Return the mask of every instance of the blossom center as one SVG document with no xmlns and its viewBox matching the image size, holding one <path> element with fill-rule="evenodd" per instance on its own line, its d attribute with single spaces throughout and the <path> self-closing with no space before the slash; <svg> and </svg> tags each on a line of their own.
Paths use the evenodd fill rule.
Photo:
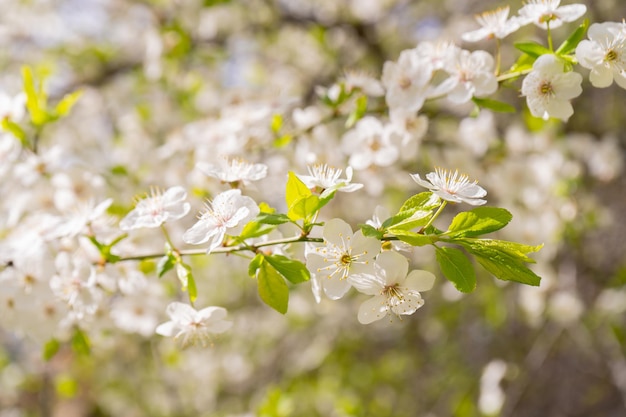
<svg viewBox="0 0 626 417">
<path fill-rule="evenodd" d="M 550 81 L 546 81 L 542 83 L 541 84 L 539 88 L 541 95 L 547 96 L 551 96 L 555 94 L 554 89 Z"/>
<path fill-rule="evenodd" d="M 604 59 L 606 62 L 610 62 L 615 61 L 617 60 L 619 56 L 617 52 L 615 50 L 611 49 L 606 54 Z"/>
<path fill-rule="evenodd" d="M 405 90 L 409 88 L 412 84 L 411 80 L 407 77 L 405 76 L 401 78 L 398 83 L 401 89 Z"/>
</svg>

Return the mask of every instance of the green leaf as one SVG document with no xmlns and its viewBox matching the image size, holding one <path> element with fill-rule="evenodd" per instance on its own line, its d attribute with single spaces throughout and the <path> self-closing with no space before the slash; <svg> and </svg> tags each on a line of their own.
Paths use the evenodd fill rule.
<svg viewBox="0 0 626 417">
<path fill-rule="evenodd" d="M 471 99 L 475 104 L 481 108 L 483 108 L 498 112 L 509 113 L 516 112 L 516 108 L 513 106 L 507 103 L 495 100 L 483 98 L 477 98 L 475 97 Z"/>
<path fill-rule="evenodd" d="M 292 141 L 293 137 L 291 134 L 285 134 L 281 136 L 276 138 L 273 142 L 273 146 L 277 148 L 281 148 L 286 146 Z"/>
<path fill-rule="evenodd" d="M 476 278 L 474 269 L 472 264 L 465 254 L 461 250 L 448 247 L 436 247 L 436 255 L 437 261 L 443 273 L 449 281 L 451 281 L 457 290 L 466 293 L 472 292 L 476 286 Z"/>
<path fill-rule="evenodd" d="M 15 136 L 19 140 L 23 147 L 28 147 L 29 145 L 26 134 L 20 125 L 19 125 L 7 118 L 2 119 L 2 129 L 9 132 Z"/>
<path fill-rule="evenodd" d="M 356 106 L 354 110 L 350 114 L 345 124 L 345 128 L 348 129 L 352 128 L 367 112 L 367 96 L 363 95 L 356 98 Z"/>
<path fill-rule="evenodd" d="M 507 255 L 501 253 L 497 256 L 487 257 L 475 254 L 477 260 L 484 268 L 498 279 L 508 281 L 512 281 L 534 286 L 539 286 L 541 278 L 528 268 Z"/>
<path fill-rule="evenodd" d="M 310 272 L 303 263 L 297 260 L 294 260 L 281 255 L 269 255 L 265 256 L 265 260 L 277 270 L 281 275 L 292 283 L 295 284 L 301 283 L 310 280 Z"/>
<path fill-rule="evenodd" d="M 45 343 L 43 351 L 43 360 L 48 361 L 54 357 L 58 352 L 60 348 L 60 342 L 56 339 L 52 338 Z"/>
<path fill-rule="evenodd" d="M 159 259 L 157 266 L 157 274 L 160 279 L 165 273 L 166 273 L 172 269 L 173 269 L 176 263 L 176 261 L 174 257 L 173 257 L 171 253 L 168 253 L 168 254 Z"/>
<path fill-rule="evenodd" d="M 384 236 L 384 233 L 380 230 L 370 225 L 366 224 L 359 224 L 358 226 L 361 230 L 364 236 L 369 237 L 373 237 L 379 240 Z"/>
<path fill-rule="evenodd" d="M 257 283 L 259 296 L 266 304 L 282 314 L 286 313 L 288 308 L 289 290 L 284 278 L 280 275 L 274 267 L 267 262 L 262 262 L 260 266 L 257 270 Z"/>
<path fill-rule="evenodd" d="M 26 97 L 26 104 L 32 123 L 36 126 L 40 126 L 46 123 L 48 116 L 46 109 L 46 104 L 47 98 L 41 87 L 36 85 L 33 73 L 31 68 L 27 66 L 22 67 L 23 87 Z"/>
<path fill-rule="evenodd" d="M 394 233 L 401 230 L 409 230 L 416 227 L 422 226 L 428 223 L 428 219 L 431 214 L 432 210 L 440 205 L 440 198 L 431 192 L 422 192 L 411 197 L 402 205 L 398 213 L 383 222 L 382 229 L 389 229 L 390 232 Z"/>
<path fill-rule="evenodd" d="M 539 251 L 543 246 L 543 245 L 532 246 L 508 241 L 489 239 L 465 239 L 454 242 L 461 244 L 473 253 L 481 253 L 488 257 L 495 252 L 503 252 L 516 259 L 517 261 L 529 263 L 535 263 L 535 260 L 526 256 L 527 254 Z"/>
<path fill-rule="evenodd" d="M 559 46 L 555 53 L 558 55 L 563 56 L 569 54 L 575 50 L 577 46 L 584 37 L 587 31 L 589 24 L 589 19 L 585 19 L 581 25 Z"/>
<path fill-rule="evenodd" d="M 283 125 L 283 120 L 282 115 L 278 114 L 274 114 L 272 117 L 271 122 L 271 129 L 275 134 L 279 132 Z"/>
<path fill-rule="evenodd" d="M 470 211 L 459 213 L 454 218 L 446 234 L 453 238 L 470 237 L 484 234 L 499 230 L 508 224 L 512 219 L 511 213 L 504 209 L 492 207 L 478 207 Z"/>
<path fill-rule="evenodd" d="M 237 238 L 238 241 L 243 241 L 247 239 L 262 236 L 271 232 L 276 229 L 276 225 L 267 224 L 263 224 L 256 221 L 251 221 L 244 227 L 241 233 Z"/>
<path fill-rule="evenodd" d="M 439 197 L 435 194 L 431 192 L 423 192 L 412 196 L 404 202 L 399 211 L 400 212 L 407 212 L 420 210 L 424 210 L 428 211 L 439 207 L 441 201 Z"/>
<path fill-rule="evenodd" d="M 179 258 L 176 265 L 176 270 L 179 281 L 181 282 L 182 290 L 188 292 L 190 302 L 193 306 L 193 304 L 197 298 L 197 287 L 193 276 L 191 267 L 183 262 Z"/>
<path fill-rule="evenodd" d="M 525 245 L 513 242 L 485 239 L 467 239 L 455 242 L 462 245 L 471 253 L 475 256 L 477 261 L 489 272 L 499 279 L 509 281 L 513 281 L 529 285 L 538 286 L 540 282 L 541 278 L 523 264 L 536 262 L 527 256 L 528 253 L 535 252 L 541 249 L 543 245 L 533 246 Z"/>
<path fill-rule="evenodd" d="M 501 76 L 506 76 L 512 73 L 516 75 L 505 79 L 509 80 L 513 80 L 520 77 L 522 74 L 522 72 L 532 69 L 534 63 L 537 57 L 533 57 L 527 54 L 522 54 L 509 70 L 502 74 Z"/>
<path fill-rule="evenodd" d="M 288 216 L 284 214 L 280 214 L 266 213 L 261 212 L 257 217 L 255 221 L 262 224 L 277 225 L 287 223 L 291 221 Z"/>
<path fill-rule="evenodd" d="M 313 215 L 319 209 L 320 203 L 320 198 L 316 195 L 308 195 L 310 196 L 298 199 L 289 207 L 287 215 L 291 220 L 305 219 Z"/>
<path fill-rule="evenodd" d="M 89 338 L 83 331 L 78 328 L 75 328 L 72 338 L 71 342 L 72 350 L 79 355 L 89 355 L 91 351 L 90 342 Z"/>
<path fill-rule="evenodd" d="M 255 277 L 258 269 L 259 269 L 261 265 L 264 261 L 264 255 L 260 253 L 258 253 L 251 261 L 248 268 L 248 273 L 250 277 Z"/>
<path fill-rule="evenodd" d="M 67 115 L 71 110 L 75 104 L 82 95 L 83 92 L 80 89 L 74 92 L 66 95 L 59 101 L 55 108 L 55 112 L 56 116 L 62 117 Z"/>
<path fill-rule="evenodd" d="M 434 243 L 437 239 L 438 240 L 436 236 L 428 235 L 406 231 L 400 230 L 396 230 L 392 233 L 402 241 L 409 244 L 413 246 L 423 246 Z"/>
<path fill-rule="evenodd" d="M 289 171 L 288 176 L 288 180 L 286 186 L 286 204 L 289 210 L 296 203 L 304 198 L 308 197 L 312 195 L 312 191 L 291 171 Z M 294 220 L 290 215 L 289 217 Z"/>
<path fill-rule="evenodd" d="M 544 46 L 538 43 L 534 42 L 523 42 L 521 43 L 515 43 L 514 46 L 519 50 L 535 58 L 536 58 L 542 55 L 548 54 L 552 54 L 552 51 Z"/>
</svg>

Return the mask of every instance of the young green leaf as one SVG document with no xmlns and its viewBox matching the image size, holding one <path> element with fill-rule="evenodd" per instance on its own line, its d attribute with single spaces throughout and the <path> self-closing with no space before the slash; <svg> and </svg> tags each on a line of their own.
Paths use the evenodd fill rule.
<svg viewBox="0 0 626 417">
<path fill-rule="evenodd" d="M 400 240 L 413 246 L 423 246 L 434 243 L 437 239 L 437 236 L 427 235 L 421 234 L 408 231 L 398 230 L 394 230 L 393 234 Z"/>
<path fill-rule="evenodd" d="M 47 98 L 41 85 L 38 87 L 36 84 L 32 69 L 27 66 L 22 67 L 23 87 L 26 97 L 26 106 L 32 122 L 36 126 L 40 126 L 46 123 L 48 117 L 48 113 L 46 109 L 47 103 L 46 104 Z"/>
<path fill-rule="evenodd" d="M 366 224 L 359 224 L 358 226 L 361 230 L 364 236 L 369 237 L 373 237 L 380 240 L 383 237 L 384 233 L 378 229 L 370 225 Z"/>
<path fill-rule="evenodd" d="M 521 43 L 515 43 L 514 46 L 519 50 L 531 56 L 536 58 L 542 55 L 547 54 L 552 54 L 552 51 L 544 46 L 538 43 L 534 42 L 523 42 Z"/>
<path fill-rule="evenodd" d="M 476 286 L 476 278 L 474 269 L 472 264 L 465 254 L 461 250 L 448 247 L 436 247 L 436 257 L 439 265 L 445 277 L 452 282 L 456 289 L 462 292 L 467 293 L 472 292 Z"/>
<path fill-rule="evenodd" d="M 541 278 L 524 265 L 506 254 L 501 252 L 496 256 L 487 257 L 475 254 L 476 260 L 489 272 L 497 278 L 501 280 L 517 282 L 533 286 L 539 286 Z"/>
<path fill-rule="evenodd" d="M 237 240 L 241 242 L 247 239 L 262 236 L 267 234 L 271 232 L 276 229 L 277 225 L 265 224 L 260 223 L 257 221 L 251 221 L 245 226 L 239 236 L 237 236 Z"/>
<path fill-rule="evenodd" d="M 58 352 L 60 348 L 60 343 L 57 339 L 53 338 L 52 338 L 45 343 L 42 356 L 45 361 L 48 361 L 54 357 Z"/>
<path fill-rule="evenodd" d="M 73 333 L 71 342 L 72 350 L 79 355 L 83 355 L 85 356 L 90 354 L 91 350 L 91 344 L 89 339 L 87 335 L 79 328 L 75 328 Z"/>
<path fill-rule="evenodd" d="M 559 46 L 555 53 L 558 55 L 563 56 L 571 53 L 575 50 L 577 46 L 584 37 L 587 31 L 589 24 L 589 19 L 585 19 L 581 25 Z"/>
<path fill-rule="evenodd" d="M 287 223 L 291 221 L 287 215 L 283 214 L 278 214 L 260 212 L 255 221 L 262 224 L 277 225 Z"/>
<path fill-rule="evenodd" d="M 350 114 L 345 124 L 345 129 L 349 129 L 355 125 L 365 114 L 367 110 L 367 96 L 363 95 L 356 98 L 356 105 L 354 110 Z"/>
<path fill-rule="evenodd" d="M 490 99 L 473 97 L 472 100 L 479 108 L 483 108 L 498 112 L 507 113 L 511 113 L 516 112 L 516 108 L 508 103 Z"/>
<path fill-rule="evenodd" d="M 411 197 L 404 202 L 397 214 L 386 220 L 382 223 L 382 227 L 392 232 L 403 230 L 409 230 L 427 224 L 430 216 L 433 209 L 437 208 L 441 203 L 439 197 L 431 192 L 422 192 Z"/>
<path fill-rule="evenodd" d="M 157 274 L 160 279 L 165 273 L 166 273 L 172 269 L 174 268 L 176 261 L 172 254 L 168 252 L 168 254 L 159 259 L 157 266 Z"/>
<path fill-rule="evenodd" d="M 193 306 L 193 304 L 197 298 L 198 293 L 196 284 L 193 276 L 191 267 L 180 260 L 176 265 L 176 270 L 179 281 L 181 282 L 182 290 L 188 292 L 190 302 Z"/>
<path fill-rule="evenodd" d="M 292 283 L 295 284 L 301 283 L 310 280 L 310 272 L 303 263 L 297 260 L 294 260 L 281 255 L 269 255 L 265 256 L 265 260 L 277 270 L 281 275 Z"/>
<path fill-rule="evenodd" d="M 291 220 L 305 219 L 310 217 L 318 210 L 320 203 L 320 198 L 316 195 L 308 195 L 310 196 L 298 199 L 289 207 L 287 215 Z"/>
<path fill-rule="evenodd" d="M 75 104 L 82 95 L 82 91 L 80 90 L 75 91 L 75 92 L 65 95 L 58 103 L 55 108 L 55 115 L 58 117 L 62 117 L 67 115 L 71 110 Z"/>
<path fill-rule="evenodd" d="M 264 255 L 260 253 L 258 253 L 251 261 L 248 268 L 248 273 L 250 277 L 256 277 L 257 271 L 260 267 L 261 265 L 264 261 Z"/>
<path fill-rule="evenodd" d="M 475 256 L 477 261 L 489 272 L 499 279 L 509 281 L 513 281 L 529 285 L 538 286 L 540 282 L 541 278 L 523 264 L 536 262 L 527 256 L 528 253 L 538 251 L 544 245 L 532 246 L 517 243 L 497 240 L 481 239 L 466 239 L 455 242 L 462 245 L 471 253 Z"/>
<path fill-rule="evenodd" d="M 3 118 L 2 121 L 2 129 L 9 132 L 19 140 L 23 147 L 27 148 L 29 145 L 28 140 L 24 131 L 21 126 L 20 126 L 14 122 L 7 118 Z"/>
<path fill-rule="evenodd" d="M 288 180 L 286 186 L 286 204 L 288 208 L 295 204 L 299 200 L 311 196 L 312 194 L 311 190 L 290 170 L 288 173 Z"/>
<path fill-rule="evenodd" d="M 499 230 L 508 224 L 512 219 L 512 214 L 503 208 L 487 207 L 478 207 L 467 212 L 462 212 L 455 216 L 446 234 L 451 237 L 455 238 L 470 237 L 477 236 Z"/>
<path fill-rule="evenodd" d="M 274 267 L 267 262 L 262 262 L 260 266 L 257 270 L 257 284 L 259 296 L 266 304 L 282 314 L 286 313 L 288 308 L 289 290 L 284 278 L 280 275 Z"/>
</svg>

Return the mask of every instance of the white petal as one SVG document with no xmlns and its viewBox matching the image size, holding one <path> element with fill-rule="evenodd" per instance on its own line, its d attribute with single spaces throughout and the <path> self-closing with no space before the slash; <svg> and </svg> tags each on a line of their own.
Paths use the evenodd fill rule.
<svg viewBox="0 0 626 417">
<path fill-rule="evenodd" d="M 167 322 L 159 325 L 155 330 L 156 334 L 157 334 L 168 337 L 172 337 L 176 335 L 178 331 L 179 327 L 174 321 L 169 321 Z"/>
<path fill-rule="evenodd" d="M 182 238 L 185 243 L 190 244 L 202 244 L 208 241 L 210 237 L 218 233 L 219 233 L 218 229 L 224 229 L 218 226 L 212 218 L 208 218 L 206 219 L 201 219 L 189 229 L 184 233 Z"/>
<path fill-rule="evenodd" d="M 412 314 L 424 304 L 424 301 L 421 296 L 418 292 L 412 293 L 404 293 L 402 301 L 395 305 L 391 307 L 392 312 L 398 315 L 408 315 Z"/>
<path fill-rule="evenodd" d="M 348 291 L 351 287 L 350 282 L 346 279 L 340 279 L 335 277 L 333 278 L 322 278 L 321 282 L 325 293 L 330 299 L 335 300 L 342 298 Z"/>
<path fill-rule="evenodd" d="M 174 186 L 165 191 L 165 192 L 161 197 L 164 206 L 172 204 L 176 204 L 180 202 L 185 199 L 187 194 L 184 188 L 180 186 Z"/>
<path fill-rule="evenodd" d="M 435 279 L 435 275 L 427 271 L 421 270 L 414 270 L 409 273 L 403 285 L 404 286 L 411 290 L 420 292 L 425 291 L 432 289 Z"/>
<path fill-rule="evenodd" d="M 172 302 L 166 307 L 166 312 L 170 318 L 174 321 L 178 323 L 184 322 L 185 323 L 192 322 L 194 319 L 197 313 L 195 309 L 189 305 L 179 302 Z"/>
<path fill-rule="evenodd" d="M 328 242 L 341 248 L 344 248 L 346 245 L 346 238 L 352 238 L 353 234 L 351 227 L 342 219 L 336 218 L 337 219 L 332 219 L 326 222 L 323 231 L 323 238 Z"/>
<path fill-rule="evenodd" d="M 605 88 L 610 86 L 613 82 L 613 73 L 611 69 L 604 66 L 604 65 L 600 65 L 593 68 L 590 73 L 589 78 L 592 85 L 597 88 Z"/>
<path fill-rule="evenodd" d="M 386 304 L 386 300 L 384 296 L 380 295 L 381 296 L 376 296 L 362 303 L 359 309 L 358 314 L 358 321 L 363 324 L 369 324 L 375 321 L 379 320 L 383 318 L 387 315 L 388 311 L 388 307 Z"/>
<path fill-rule="evenodd" d="M 384 278 L 380 276 L 372 274 L 354 274 L 356 275 L 351 275 L 348 279 L 352 286 L 356 288 L 358 291 L 368 295 L 373 295 L 380 294 L 384 288 L 386 284 Z"/>
<path fill-rule="evenodd" d="M 572 4 L 568 5 L 562 6 L 557 9 L 557 16 L 565 22 L 570 22 L 575 20 L 579 18 L 586 13 L 586 6 L 581 4 Z"/>
<path fill-rule="evenodd" d="M 408 270 L 408 260 L 402 255 L 396 252 L 388 251 L 380 254 L 376 260 L 377 270 L 380 270 L 380 274 L 384 276 L 386 285 L 392 285 L 405 280 Z"/>
</svg>

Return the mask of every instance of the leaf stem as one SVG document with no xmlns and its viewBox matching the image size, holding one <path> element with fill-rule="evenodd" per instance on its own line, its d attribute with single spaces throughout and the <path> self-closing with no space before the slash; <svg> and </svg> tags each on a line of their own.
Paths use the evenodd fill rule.
<svg viewBox="0 0 626 417">
<path fill-rule="evenodd" d="M 438 209 L 430 219 L 426 225 L 421 229 L 422 231 L 428 228 L 441 213 L 448 203 L 447 200 L 443 200 L 442 203 Z"/>
</svg>

